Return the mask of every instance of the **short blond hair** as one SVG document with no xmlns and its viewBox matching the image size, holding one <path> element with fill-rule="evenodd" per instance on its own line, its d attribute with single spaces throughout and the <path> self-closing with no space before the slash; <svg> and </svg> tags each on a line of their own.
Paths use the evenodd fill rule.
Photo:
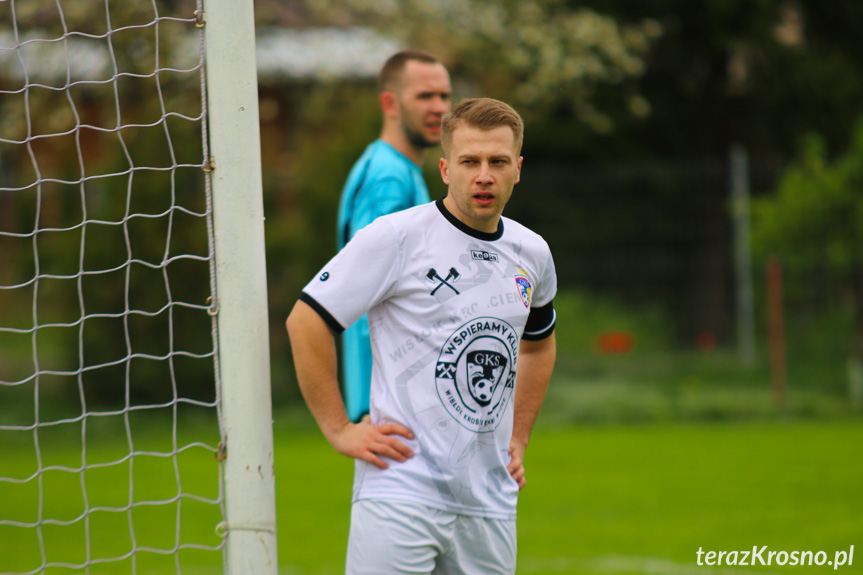
<svg viewBox="0 0 863 575">
<path fill-rule="evenodd" d="M 504 126 L 510 127 L 513 131 L 516 155 L 520 155 L 523 142 L 524 124 L 520 115 L 509 105 L 501 101 L 489 98 L 471 98 L 462 100 L 453 110 L 443 116 L 441 130 L 441 144 L 445 157 L 448 153 L 448 149 L 452 142 L 453 132 L 462 123 L 485 131 Z"/>
</svg>

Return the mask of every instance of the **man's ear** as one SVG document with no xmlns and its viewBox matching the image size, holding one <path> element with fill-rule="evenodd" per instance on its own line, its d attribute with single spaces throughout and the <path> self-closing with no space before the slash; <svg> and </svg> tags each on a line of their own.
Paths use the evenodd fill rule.
<svg viewBox="0 0 863 575">
<path fill-rule="evenodd" d="M 514 183 L 518 183 L 520 180 L 521 168 L 522 170 L 523 157 L 521 156 L 520 155 L 517 161 L 517 172 L 516 177 L 514 181 Z"/>
<path fill-rule="evenodd" d="M 448 170 L 448 166 L 446 158 L 442 157 L 439 163 L 439 167 L 442 179 L 445 184 L 449 186 Z"/>
<path fill-rule="evenodd" d="M 398 98 L 394 92 L 383 92 L 379 94 L 379 100 L 382 111 L 385 116 L 392 117 L 398 117 L 400 112 L 398 104 Z"/>
</svg>

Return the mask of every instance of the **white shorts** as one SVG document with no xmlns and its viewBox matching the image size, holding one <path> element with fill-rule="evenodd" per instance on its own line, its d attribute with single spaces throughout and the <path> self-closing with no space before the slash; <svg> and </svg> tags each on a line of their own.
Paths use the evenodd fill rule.
<svg viewBox="0 0 863 575">
<path fill-rule="evenodd" d="M 346 571 L 346 575 L 394 575 L 398 574 L 425 575 L 514 575 L 516 566 L 516 525 L 514 520 L 503 520 L 455 514 L 412 503 L 374 500 L 360 500 L 352 504 Z"/>
</svg>

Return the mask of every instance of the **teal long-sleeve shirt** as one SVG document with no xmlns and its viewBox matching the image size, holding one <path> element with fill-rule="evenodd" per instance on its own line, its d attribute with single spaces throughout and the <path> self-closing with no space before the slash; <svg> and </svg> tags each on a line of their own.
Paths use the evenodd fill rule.
<svg viewBox="0 0 863 575">
<path fill-rule="evenodd" d="M 342 192 L 337 220 L 337 243 L 340 250 L 354 234 L 380 216 L 430 202 L 429 193 L 420 167 L 389 144 L 379 139 L 370 144 L 352 168 Z M 347 413 L 350 419 L 356 422 L 369 412 L 370 381 L 373 363 L 367 317 L 363 316 L 342 333 L 343 392 Z"/>
</svg>

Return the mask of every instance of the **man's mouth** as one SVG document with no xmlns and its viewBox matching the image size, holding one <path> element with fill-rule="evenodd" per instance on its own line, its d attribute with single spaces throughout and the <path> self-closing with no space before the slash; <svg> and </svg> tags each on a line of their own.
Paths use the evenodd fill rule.
<svg viewBox="0 0 863 575">
<path fill-rule="evenodd" d="M 478 193 L 473 196 L 475 200 L 479 205 L 484 206 L 490 205 L 494 200 L 494 195 L 487 193 Z"/>
</svg>

